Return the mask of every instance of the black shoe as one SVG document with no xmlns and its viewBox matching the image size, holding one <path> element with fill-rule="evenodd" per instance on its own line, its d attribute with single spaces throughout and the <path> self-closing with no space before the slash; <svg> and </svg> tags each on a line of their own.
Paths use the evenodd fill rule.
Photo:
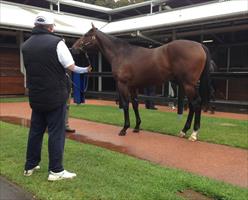
<svg viewBox="0 0 248 200">
<path fill-rule="evenodd" d="M 66 132 L 75 133 L 75 129 L 69 128 L 71 127 L 66 127 Z"/>
</svg>

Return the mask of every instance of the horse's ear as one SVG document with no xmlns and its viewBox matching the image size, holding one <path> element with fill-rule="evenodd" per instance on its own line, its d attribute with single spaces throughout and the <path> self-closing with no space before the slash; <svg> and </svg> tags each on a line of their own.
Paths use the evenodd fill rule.
<svg viewBox="0 0 248 200">
<path fill-rule="evenodd" d="M 93 29 L 95 30 L 96 28 L 93 23 L 93 21 L 91 24 Z"/>
</svg>

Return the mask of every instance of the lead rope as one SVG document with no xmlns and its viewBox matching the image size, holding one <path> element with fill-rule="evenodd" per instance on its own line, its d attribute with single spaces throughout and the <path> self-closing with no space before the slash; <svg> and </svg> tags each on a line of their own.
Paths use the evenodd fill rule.
<svg viewBox="0 0 248 200">
<path fill-rule="evenodd" d="M 85 82 L 85 86 L 86 85 L 83 91 L 82 89 L 81 91 L 80 87 L 73 82 L 69 74 L 67 72 L 66 75 L 68 78 L 68 79 L 72 85 L 76 87 L 81 93 L 82 94 L 83 94 L 87 91 L 88 87 L 88 84 L 89 78 L 87 75 L 87 78 Z M 92 68 L 91 63 L 91 62 L 88 55 L 87 51 L 83 50 L 85 49 L 80 49 L 83 51 L 88 62 L 88 66 L 89 64 Z"/>
<path fill-rule="evenodd" d="M 84 92 L 86 92 L 88 88 L 89 76 L 90 75 L 84 75 L 88 77 L 85 77 L 85 85 Z M 86 50 L 83 50 L 83 51 L 88 62 L 88 66 L 89 64 L 92 68 L 91 62 L 89 58 L 88 54 Z"/>
</svg>

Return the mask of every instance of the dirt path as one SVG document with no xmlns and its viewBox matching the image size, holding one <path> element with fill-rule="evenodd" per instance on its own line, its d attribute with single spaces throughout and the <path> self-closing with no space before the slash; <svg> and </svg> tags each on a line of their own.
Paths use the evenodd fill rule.
<svg viewBox="0 0 248 200">
<path fill-rule="evenodd" d="M 70 138 L 80 140 L 84 142 L 94 144 L 130 155 L 157 163 L 163 166 L 173 167 L 192 172 L 196 174 L 206 176 L 217 180 L 221 180 L 232 184 L 244 187 L 248 187 L 248 150 L 244 150 L 220 145 L 211 144 L 204 142 L 198 142 L 192 143 L 187 140 L 176 137 L 153 133 L 147 131 L 143 131 L 139 134 L 133 133 L 131 129 L 130 129 L 125 137 L 121 137 L 117 135 L 121 127 L 119 127 L 86 121 L 87 120 L 70 119 L 71 126 L 77 130 L 77 134 L 67 136 Z M 0 106 L 0 116 L 14 116 L 29 119 L 31 111 L 29 107 L 28 103 L 2 103 Z M 247 115 L 237 114 L 230 114 L 225 117 L 232 118 L 247 119 Z M 87 101 L 88 104 L 108 104 L 105 101 Z M 114 104 L 114 102 L 107 102 L 110 104 Z M 219 117 L 216 113 L 214 117 Z"/>
</svg>

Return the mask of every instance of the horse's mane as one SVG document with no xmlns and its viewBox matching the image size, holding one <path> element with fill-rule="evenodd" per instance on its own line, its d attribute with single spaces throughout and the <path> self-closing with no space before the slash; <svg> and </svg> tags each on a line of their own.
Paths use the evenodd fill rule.
<svg viewBox="0 0 248 200">
<path fill-rule="evenodd" d="M 124 40 L 111 35 L 105 33 L 99 30 L 96 30 L 108 38 L 117 45 L 124 46 L 127 48 L 128 47 L 134 46 L 128 43 L 128 42 Z"/>
</svg>

